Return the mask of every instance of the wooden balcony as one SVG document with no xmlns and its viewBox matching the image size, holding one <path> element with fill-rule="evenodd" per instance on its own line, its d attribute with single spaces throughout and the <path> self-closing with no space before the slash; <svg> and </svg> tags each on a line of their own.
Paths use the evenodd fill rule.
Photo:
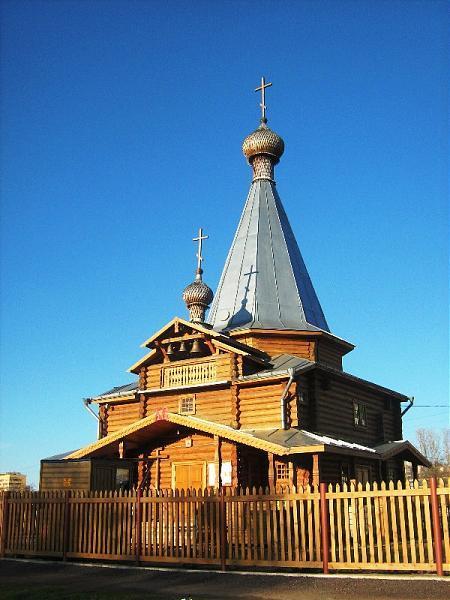
<svg viewBox="0 0 450 600">
<path fill-rule="evenodd" d="M 217 380 L 217 373 L 216 362 L 211 360 L 201 362 L 165 367 L 161 370 L 161 388 L 169 388 L 193 385 L 205 383 Z"/>
</svg>

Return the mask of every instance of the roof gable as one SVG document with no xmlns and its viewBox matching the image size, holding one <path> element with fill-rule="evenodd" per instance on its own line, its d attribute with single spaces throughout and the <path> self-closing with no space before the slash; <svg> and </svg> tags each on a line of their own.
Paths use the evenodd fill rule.
<svg viewBox="0 0 450 600">
<path fill-rule="evenodd" d="M 268 363 L 268 356 L 263 352 L 257 349 L 247 345 L 233 338 L 226 334 L 215 331 L 210 328 L 200 324 L 187 321 L 178 317 L 176 317 L 168 323 L 144 342 L 141 347 L 150 348 L 150 352 L 133 364 L 128 370 L 129 372 L 138 373 L 139 369 L 146 365 L 154 363 L 163 362 L 167 346 L 174 343 L 179 344 L 183 342 L 191 342 L 195 340 L 204 340 L 205 344 L 209 347 L 211 354 L 219 351 L 226 352 L 230 352 L 251 358 L 252 360 L 262 364 Z"/>
</svg>

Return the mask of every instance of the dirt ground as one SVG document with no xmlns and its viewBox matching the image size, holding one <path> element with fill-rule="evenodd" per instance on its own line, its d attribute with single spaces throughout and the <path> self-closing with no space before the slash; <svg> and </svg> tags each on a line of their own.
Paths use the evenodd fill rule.
<svg viewBox="0 0 450 600">
<path fill-rule="evenodd" d="M 450 599 L 450 577 L 440 580 L 434 578 L 422 579 L 413 576 L 396 580 L 370 578 L 362 576 L 357 578 L 316 576 L 312 577 L 253 574 L 184 571 L 110 568 L 50 562 L 29 562 L 21 560 L 0 560 L 0 597 L 4 600 L 70 600 L 87 599 L 91 600 L 138 599 L 165 600 L 216 600 L 235 599 L 256 600 L 359 600 L 372 599 L 419 600 Z"/>
</svg>

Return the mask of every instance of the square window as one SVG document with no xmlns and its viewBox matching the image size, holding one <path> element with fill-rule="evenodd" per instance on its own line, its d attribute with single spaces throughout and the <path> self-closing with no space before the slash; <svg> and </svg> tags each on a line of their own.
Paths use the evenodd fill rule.
<svg viewBox="0 0 450 600">
<path fill-rule="evenodd" d="M 179 413 L 181 414 L 190 415 L 195 414 L 196 410 L 195 409 L 195 395 L 191 395 L 189 396 L 185 396 L 180 398 L 179 403 Z"/>
<path fill-rule="evenodd" d="M 366 405 L 362 403 L 355 401 L 353 403 L 353 409 L 354 425 L 357 427 L 367 427 L 367 412 Z"/>
<path fill-rule="evenodd" d="M 281 480 L 285 480 L 285 481 L 289 479 L 289 465 L 286 463 L 277 463 L 276 466 L 276 477 L 277 481 Z"/>
<path fill-rule="evenodd" d="M 116 488 L 123 489 L 128 489 L 130 482 L 130 473 L 128 468 L 117 467 L 116 472 Z"/>
</svg>

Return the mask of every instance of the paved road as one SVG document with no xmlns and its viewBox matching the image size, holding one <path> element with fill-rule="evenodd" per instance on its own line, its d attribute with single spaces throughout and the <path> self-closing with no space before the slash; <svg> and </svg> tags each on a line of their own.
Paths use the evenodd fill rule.
<svg viewBox="0 0 450 600">
<path fill-rule="evenodd" d="M 0 597 L 9 599 L 46 598 L 62 600 L 75 598 L 94 599 L 115 598 L 161 600 L 222 600 L 235 599 L 256 600 L 362 600 L 370 599 L 421 600 L 450 599 L 450 577 L 443 580 L 418 578 L 380 579 L 371 578 L 325 577 L 286 576 L 276 575 L 180 571 L 162 571 L 82 566 L 65 563 L 33 562 L 0 560 Z"/>
</svg>

